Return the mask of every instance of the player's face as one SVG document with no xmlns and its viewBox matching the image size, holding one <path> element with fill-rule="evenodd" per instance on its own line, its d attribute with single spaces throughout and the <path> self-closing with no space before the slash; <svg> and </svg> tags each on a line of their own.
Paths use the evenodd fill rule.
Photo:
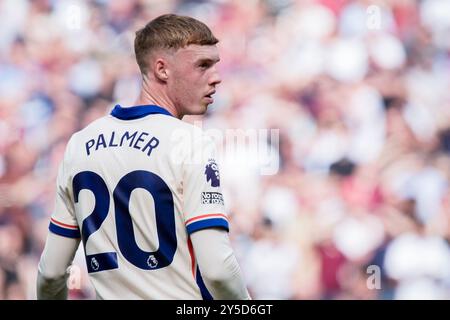
<svg viewBox="0 0 450 320">
<path fill-rule="evenodd" d="M 168 85 L 169 94 L 176 107 L 180 114 L 185 115 L 196 115 L 205 113 L 208 105 L 213 102 L 212 96 L 215 92 L 215 88 L 221 81 L 215 64 L 220 60 L 218 50 L 215 45 L 190 45 L 186 47 L 178 50 L 174 55 L 172 61 L 171 76 Z"/>
</svg>

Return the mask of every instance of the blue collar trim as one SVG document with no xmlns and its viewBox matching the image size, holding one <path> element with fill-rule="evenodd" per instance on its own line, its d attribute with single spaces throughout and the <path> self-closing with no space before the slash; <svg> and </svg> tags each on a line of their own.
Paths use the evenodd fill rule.
<svg viewBox="0 0 450 320">
<path fill-rule="evenodd" d="M 162 114 L 170 116 L 174 116 L 163 108 L 156 105 L 143 105 L 124 108 L 117 104 L 111 112 L 111 115 L 122 120 L 132 120 L 142 118 L 148 115 L 153 114 Z"/>
</svg>

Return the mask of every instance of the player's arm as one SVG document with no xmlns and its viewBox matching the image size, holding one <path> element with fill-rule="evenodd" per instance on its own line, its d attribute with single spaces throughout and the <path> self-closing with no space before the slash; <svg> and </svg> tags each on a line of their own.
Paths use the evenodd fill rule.
<svg viewBox="0 0 450 320">
<path fill-rule="evenodd" d="M 244 282 L 240 268 L 236 259 L 230 243 L 227 231 L 223 229 L 215 228 L 208 228 L 193 232 L 190 236 L 196 258 L 198 262 L 203 280 L 210 293 L 215 299 L 238 300 L 246 300 L 251 299 Z"/>
<path fill-rule="evenodd" d="M 66 282 L 68 275 L 66 271 L 72 262 L 80 241 L 80 233 L 75 216 L 74 205 L 71 194 L 70 181 L 68 174 L 70 154 L 68 154 L 70 149 L 68 145 L 63 160 L 59 167 L 56 186 L 55 209 L 50 220 L 49 231 L 44 249 L 38 266 L 37 287 L 37 299 L 67 299 L 68 292 Z"/>
<path fill-rule="evenodd" d="M 191 240 L 203 282 L 211 295 L 215 299 L 250 299 L 244 283 L 240 269 L 230 244 L 228 233 L 229 227 L 221 189 L 219 169 L 216 160 L 216 150 L 212 139 L 202 135 L 201 139 L 196 140 L 192 146 L 193 157 L 184 163 L 183 187 L 184 205 L 183 210 L 186 228 Z M 194 155 L 202 155 L 201 159 L 197 159 Z"/>
<path fill-rule="evenodd" d="M 41 300 L 56 299 L 58 300 L 67 299 L 68 293 L 66 282 L 69 275 L 67 271 L 72 262 L 80 241 L 80 238 L 72 238 L 61 236 L 49 231 L 44 250 L 41 256 L 38 267 L 37 284 L 37 299 Z"/>
</svg>

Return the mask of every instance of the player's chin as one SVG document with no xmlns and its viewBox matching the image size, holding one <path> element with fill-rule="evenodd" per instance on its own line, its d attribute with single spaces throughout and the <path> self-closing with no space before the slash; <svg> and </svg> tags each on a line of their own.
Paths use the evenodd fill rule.
<svg viewBox="0 0 450 320">
<path fill-rule="evenodd" d="M 200 104 L 199 104 L 194 107 L 189 108 L 188 111 L 187 113 L 186 111 L 186 115 L 201 115 L 205 113 L 207 109 L 207 104 L 203 103 L 202 103 Z"/>
<path fill-rule="evenodd" d="M 206 112 L 208 107 L 212 102 L 206 99 L 202 99 L 202 102 L 201 100 L 198 106 L 198 113 L 201 114 L 205 113 Z"/>
</svg>

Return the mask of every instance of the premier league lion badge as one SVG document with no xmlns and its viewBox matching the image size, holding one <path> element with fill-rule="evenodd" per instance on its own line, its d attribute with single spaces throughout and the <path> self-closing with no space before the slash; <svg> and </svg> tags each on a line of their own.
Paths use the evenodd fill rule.
<svg viewBox="0 0 450 320">
<path fill-rule="evenodd" d="M 207 164 L 205 168 L 205 173 L 207 181 L 207 182 L 211 182 L 211 186 L 214 187 L 219 187 L 220 185 L 220 179 L 218 166 L 215 161 L 216 160 L 210 159 Z"/>
</svg>

